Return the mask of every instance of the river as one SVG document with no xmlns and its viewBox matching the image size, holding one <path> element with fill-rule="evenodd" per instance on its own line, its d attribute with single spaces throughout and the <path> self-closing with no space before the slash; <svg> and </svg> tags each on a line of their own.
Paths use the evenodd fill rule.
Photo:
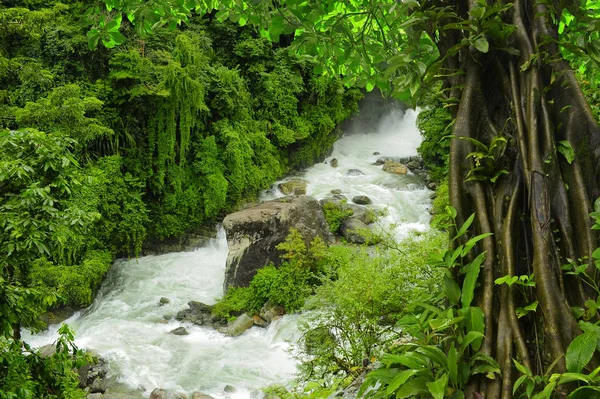
<svg viewBox="0 0 600 399">
<path fill-rule="evenodd" d="M 172 318 L 178 311 L 187 308 L 187 302 L 193 300 L 212 304 L 222 293 L 227 244 L 224 232 L 219 229 L 217 236 L 205 246 L 194 251 L 142 257 L 136 260 L 118 260 L 110 271 L 93 305 L 65 321 L 76 331 L 76 345 L 92 350 L 110 361 L 110 375 L 133 389 L 141 390 L 145 399 L 155 387 L 181 391 L 189 395 L 196 390 L 219 398 L 247 398 L 260 387 L 275 383 L 286 383 L 292 380 L 296 369 L 296 363 L 289 349 L 298 336 L 296 325 L 297 316 L 286 316 L 265 329 L 253 328 L 236 338 L 227 337 L 212 329 L 179 322 Z M 399 240 L 411 230 L 426 230 L 429 219 L 430 193 L 415 176 L 399 176 L 386 173 L 372 163 L 380 156 L 409 156 L 415 154 L 421 138 L 415 126 L 416 111 L 392 111 L 370 132 L 353 132 L 336 141 L 333 153 L 324 163 L 315 165 L 302 173 L 301 177 L 308 181 L 307 194 L 319 198 L 327 196 L 332 189 L 340 189 L 349 198 L 358 195 L 368 195 L 373 202 L 373 207 L 387 211 L 382 223 Z M 50 326 L 48 331 L 35 335 L 25 334 L 26 339 L 32 346 L 42 346 L 56 340 L 58 326 Z M 275 188 L 262 194 L 261 201 L 281 196 L 280 192 Z M 182 325 L 189 331 L 190 335 L 178 336 L 168 332 Z M 223 392 L 226 384 L 238 388 L 234 394 Z M 359 169 L 363 174 L 350 176 L 347 169 Z M 333 158 L 338 159 L 338 168 L 332 168 L 328 162 Z M 170 302 L 161 306 L 159 302 L 161 297 L 169 298 Z"/>
</svg>

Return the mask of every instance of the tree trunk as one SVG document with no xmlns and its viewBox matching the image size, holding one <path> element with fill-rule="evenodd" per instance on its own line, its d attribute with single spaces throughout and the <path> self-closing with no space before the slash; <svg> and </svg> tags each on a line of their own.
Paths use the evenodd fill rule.
<svg viewBox="0 0 600 399">
<path fill-rule="evenodd" d="M 511 398 L 514 379 L 512 359 L 516 359 L 538 374 L 543 374 L 552 362 L 559 360 L 552 372 L 565 372 L 565 350 L 580 330 L 570 307 L 580 306 L 595 293 L 587 292 L 580 279 L 563 273 L 561 265 L 568 263 L 566 259 L 591 258 L 592 252 L 598 245 L 598 237 L 592 228 L 591 205 L 600 194 L 600 130 L 572 71 L 560 55 L 557 45 L 549 39 L 558 36 L 545 5 L 526 0 L 515 0 L 509 22 L 517 26 L 514 36 L 520 57 L 493 49 L 484 54 L 471 48 L 460 55 L 461 67 L 465 71 L 450 151 L 450 201 L 457 211 L 457 224 L 461 224 L 473 213 L 477 214 L 472 234 L 494 233 L 480 243 L 478 251 L 486 251 L 486 259 L 481 271 L 476 303 L 485 313 L 486 331 L 482 352 L 496 359 L 502 370 L 501 379 L 474 381 L 469 391 L 482 393 L 487 398 Z M 467 181 L 469 174 L 482 160 L 468 156 L 476 147 L 465 138 L 474 139 L 489 146 L 495 137 L 505 137 L 507 144 L 493 162 L 492 170 L 482 171 L 491 178 L 502 170 L 508 171 L 493 182 L 489 179 Z M 505 275 L 518 276 L 535 275 L 536 288 L 495 285 L 494 280 Z M 576 154 L 571 164 L 557 149 L 559 141 L 567 140 Z M 519 319 L 516 314 L 516 308 L 538 300 L 538 309 Z M 542 55 L 523 71 L 518 69 L 537 53 Z M 469 0 L 469 9 L 477 3 Z"/>
</svg>

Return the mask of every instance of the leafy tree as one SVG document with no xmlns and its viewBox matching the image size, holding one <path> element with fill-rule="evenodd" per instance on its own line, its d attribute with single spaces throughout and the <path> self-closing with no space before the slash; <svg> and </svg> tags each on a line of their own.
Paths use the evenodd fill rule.
<svg viewBox="0 0 600 399">
<path fill-rule="evenodd" d="M 318 58 L 321 63 L 316 70 L 333 75 L 343 75 L 346 82 L 372 89 L 375 85 L 400 98 L 417 95 L 422 83 L 439 78 L 454 121 L 449 163 L 449 193 L 459 226 L 475 211 L 474 233 L 488 235 L 478 243 L 476 253 L 486 254 L 477 278 L 478 288 L 472 306 L 483 310 L 486 333 L 478 352 L 496 359 L 503 377 L 490 380 L 479 374 L 469 377 L 465 396 L 477 393 L 491 398 L 512 397 L 514 357 L 529 370 L 542 374 L 552 365 L 559 372 L 566 371 L 565 354 L 569 345 L 581 331 L 572 308 L 584 307 L 593 294 L 579 277 L 564 273 L 560 267 L 571 259 L 582 259 L 593 276 L 594 264 L 589 263 L 599 240 L 589 215 L 593 202 L 600 194 L 600 130 L 569 62 L 570 54 L 588 54 L 584 71 L 598 79 L 598 6 L 596 1 L 541 1 L 525 0 L 489 2 L 483 0 L 427 1 L 323 1 L 285 0 L 274 2 L 164 0 L 155 4 L 130 0 L 106 0 L 107 9 L 99 17 L 121 21 L 122 11 L 141 34 L 149 33 L 154 25 L 184 23 L 192 8 L 201 14 L 217 8 L 216 18 L 256 24 L 264 37 L 277 42 L 282 34 L 294 37 L 290 50 Z M 527 296 L 510 286 L 493 284 L 498 277 L 534 274 L 536 283 Z M 97 34 L 110 45 L 117 42 L 103 20 L 90 33 L 90 40 Z M 527 298 L 538 300 L 538 310 L 518 319 L 516 307 L 528 305 Z M 460 283 L 466 276 L 454 275 Z"/>
</svg>

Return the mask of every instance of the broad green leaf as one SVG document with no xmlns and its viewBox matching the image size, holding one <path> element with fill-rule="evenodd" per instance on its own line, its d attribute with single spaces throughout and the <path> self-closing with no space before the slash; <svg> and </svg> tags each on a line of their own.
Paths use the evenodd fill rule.
<svg viewBox="0 0 600 399">
<path fill-rule="evenodd" d="M 465 336 L 461 344 L 461 352 L 465 350 L 469 344 L 471 344 L 474 340 L 483 338 L 484 337 L 483 333 L 482 333 L 478 331 L 469 331 Z"/>
<path fill-rule="evenodd" d="M 563 155 L 569 164 L 571 164 L 575 158 L 575 152 L 568 140 L 563 140 L 558 142 L 557 150 Z"/>
<path fill-rule="evenodd" d="M 447 356 L 448 374 L 450 382 L 454 385 L 458 385 L 458 371 L 457 356 L 457 352 L 454 343 L 452 343 Z"/>
<path fill-rule="evenodd" d="M 568 373 L 562 373 L 560 376 L 559 381 L 559 385 L 575 381 L 581 381 L 589 384 L 590 380 L 586 375 L 578 373 L 572 373 L 566 372 Z"/>
<path fill-rule="evenodd" d="M 482 252 L 469 264 L 465 267 L 466 275 L 463 283 L 462 294 L 461 300 L 463 309 L 470 306 L 473 299 L 477 280 L 480 270 L 482 264 L 486 256 L 486 252 Z"/>
<path fill-rule="evenodd" d="M 599 337 L 596 333 L 589 331 L 577 336 L 569 346 L 566 353 L 566 364 L 568 372 L 576 373 L 580 373 L 594 355 Z"/>
<path fill-rule="evenodd" d="M 394 378 L 389 384 L 386 390 L 387 395 L 391 395 L 411 377 L 419 372 L 419 370 L 409 369 L 411 370 L 404 370 L 398 373 Z"/>
<path fill-rule="evenodd" d="M 381 360 L 385 364 L 389 367 L 392 364 L 400 364 L 408 368 L 413 369 L 420 369 L 424 368 L 427 364 L 427 358 L 423 355 L 418 353 L 412 352 L 408 352 L 406 353 L 397 355 L 389 354 L 384 355 Z"/>
<path fill-rule="evenodd" d="M 434 399 L 443 399 L 448 382 L 448 375 L 449 374 L 445 373 L 435 381 L 426 383 L 428 389 Z"/>
<path fill-rule="evenodd" d="M 445 275 L 444 275 L 442 283 L 444 293 L 446 297 L 447 297 L 451 304 L 457 305 L 459 301 L 461 296 L 461 292 L 460 288 L 456 282 L 451 278 Z"/>
<path fill-rule="evenodd" d="M 585 399 L 596 398 L 600 396 L 600 386 L 595 386 L 588 385 L 577 388 L 573 392 L 569 394 L 568 399 Z M 595 392 L 588 392 L 593 391 Z"/>
<path fill-rule="evenodd" d="M 468 331 L 475 331 L 483 334 L 485 333 L 484 328 L 485 324 L 483 311 L 478 307 L 469 307 L 457 310 L 460 316 L 464 317 L 466 326 Z M 471 344 L 472 350 L 478 351 L 481 346 L 482 338 L 478 338 L 473 340 Z"/>
<path fill-rule="evenodd" d="M 489 50 L 489 44 L 485 36 L 481 36 L 478 38 L 473 42 L 472 43 L 474 47 L 478 50 L 483 53 L 487 53 Z"/>
<path fill-rule="evenodd" d="M 532 375 L 531 371 L 526 367 L 520 363 L 515 359 L 512 359 L 518 371 L 522 373 L 523 375 L 531 377 Z"/>
<path fill-rule="evenodd" d="M 546 385 L 543 391 L 533 396 L 533 399 L 550 399 L 555 388 L 557 384 L 557 381 L 553 381 Z"/>
<path fill-rule="evenodd" d="M 463 224 L 458 231 L 456 235 L 452 238 L 453 241 L 465 234 L 468 230 L 474 219 L 475 215 L 474 213 L 470 215 L 470 216 Z"/>
<path fill-rule="evenodd" d="M 517 390 L 528 377 L 527 375 L 521 375 L 514 384 L 513 387 L 513 392 L 512 390 L 513 396 L 514 396 Z"/>
<path fill-rule="evenodd" d="M 427 381 L 425 377 L 419 377 L 414 379 L 413 379 L 402 386 L 396 393 L 396 398 L 401 399 L 429 393 L 426 384 Z"/>
<path fill-rule="evenodd" d="M 445 369 L 447 369 L 447 364 L 448 362 L 446 354 L 442 350 L 435 346 L 429 345 L 425 346 L 420 346 L 415 350 L 423 354 L 433 362 Z"/>
</svg>

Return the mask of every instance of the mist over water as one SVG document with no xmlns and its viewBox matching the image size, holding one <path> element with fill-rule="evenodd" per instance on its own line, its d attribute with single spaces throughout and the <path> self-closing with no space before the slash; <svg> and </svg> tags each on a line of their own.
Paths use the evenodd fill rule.
<svg viewBox="0 0 600 399">
<path fill-rule="evenodd" d="M 250 392 L 267 385 L 292 381 L 297 365 L 289 351 L 290 345 L 300 337 L 296 325 L 298 316 L 286 316 L 265 329 L 253 328 L 236 338 L 227 337 L 212 329 L 176 321 L 172 317 L 192 300 L 213 304 L 222 293 L 227 246 L 224 232 L 219 230 L 217 237 L 196 251 L 144 257 L 135 260 L 117 261 L 109 273 L 93 305 L 66 321 L 76 332 L 76 345 L 92 350 L 109 360 L 110 374 L 133 389 L 142 388 L 145 399 L 155 387 L 178 390 L 189 395 L 196 390 L 219 398 L 249 398 Z M 414 175 L 400 176 L 386 173 L 372 163 L 380 156 L 413 156 L 422 138 L 415 126 L 416 111 L 391 111 L 370 131 L 354 131 L 336 142 L 333 153 L 324 163 L 315 165 L 300 175 L 308 181 L 307 194 L 320 199 L 326 197 L 332 189 L 341 189 L 350 201 L 354 195 L 368 195 L 373 202 L 372 207 L 388 211 L 381 224 L 389 229 L 395 224 L 392 234 L 398 238 L 405 237 L 411 229 L 426 230 L 429 222 L 430 191 Z M 58 326 L 51 326 L 47 332 L 32 336 L 25 331 L 24 337 L 33 346 L 42 346 L 56 340 Z M 191 333 L 186 336 L 176 336 L 168 332 L 182 325 Z M 262 194 L 261 199 L 268 200 L 282 195 L 276 188 Z M 239 389 L 236 394 L 226 394 L 222 391 L 227 383 Z M 359 169 L 364 175 L 350 176 L 347 169 Z M 171 302 L 159 307 L 160 297 L 168 297 Z M 328 162 L 336 157 L 339 166 L 333 169 Z"/>
</svg>

